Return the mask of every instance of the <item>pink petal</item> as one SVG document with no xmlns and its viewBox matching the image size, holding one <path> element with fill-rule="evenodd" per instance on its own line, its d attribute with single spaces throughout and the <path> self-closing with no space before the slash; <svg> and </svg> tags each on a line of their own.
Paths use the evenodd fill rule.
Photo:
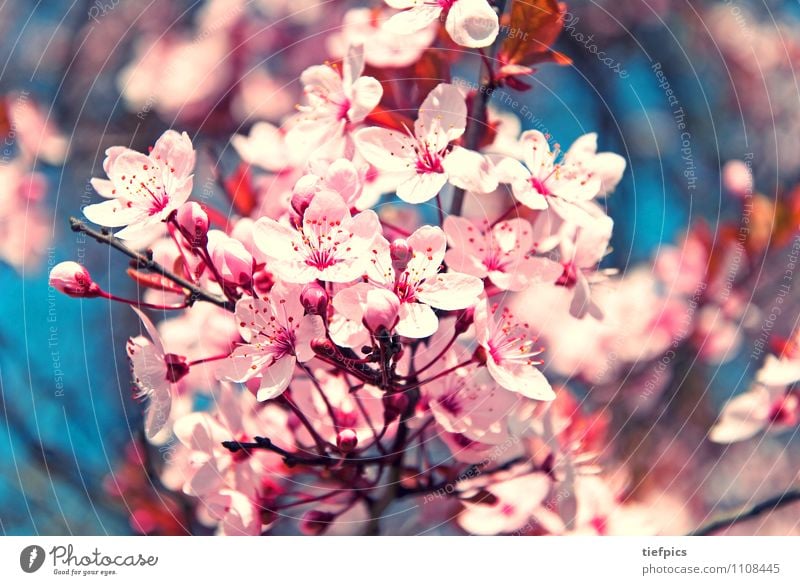
<svg viewBox="0 0 800 585">
<path fill-rule="evenodd" d="M 261 383 L 257 393 L 257 401 L 265 401 L 276 397 L 284 392 L 291 382 L 297 360 L 294 356 L 287 356 L 278 360 L 272 365 L 264 369 L 262 374 Z"/>
</svg>

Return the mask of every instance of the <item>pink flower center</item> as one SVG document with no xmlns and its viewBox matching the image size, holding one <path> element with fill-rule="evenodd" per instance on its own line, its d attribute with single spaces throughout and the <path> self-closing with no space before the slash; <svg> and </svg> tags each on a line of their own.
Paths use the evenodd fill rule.
<svg viewBox="0 0 800 585">
<path fill-rule="evenodd" d="M 338 104 L 338 110 L 337 117 L 339 121 L 344 120 L 348 122 L 350 121 L 349 119 L 348 112 L 351 106 L 350 100 L 346 98 Z"/>
<path fill-rule="evenodd" d="M 316 249 L 310 251 L 305 260 L 306 264 L 319 270 L 323 270 L 332 266 L 333 266 L 340 261 L 335 258 L 331 250 L 323 249 Z"/>
<path fill-rule="evenodd" d="M 794 396 L 790 394 L 780 398 L 771 406 L 769 414 L 769 420 L 773 423 L 780 425 L 795 426 L 800 418 L 798 415 L 798 399 Z"/>
<path fill-rule="evenodd" d="M 511 362 L 522 363 L 526 365 L 538 365 L 543 362 L 533 359 L 543 351 L 539 348 L 534 349 L 535 337 L 530 333 L 528 323 L 518 323 L 507 308 L 503 308 L 500 319 L 494 322 L 487 345 L 489 354 L 495 363 Z"/>
<path fill-rule="evenodd" d="M 421 145 L 415 148 L 417 154 L 416 167 L 417 174 L 438 173 L 445 173 L 442 164 L 443 159 L 440 153 L 429 150 L 431 149 L 426 145 Z"/>
<path fill-rule="evenodd" d="M 458 415 L 462 410 L 462 404 L 458 399 L 456 393 L 449 393 L 444 396 L 438 400 L 439 405 L 447 412 L 453 415 Z"/>
<path fill-rule="evenodd" d="M 541 180 L 537 177 L 532 176 L 529 181 L 532 187 L 540 194 L 545 197 L 550 195 L 551 193 L 545 184 L 545 182 Z"/>
<path fill-rule="evenodd" d="M 558 286 L 562 286 L 567 288 L 571 288 L 575 286 L 577 282 L 577 268 L 573 262 L 567 262 L 563 264 L 563 270 L 562 274 L 555 283 Z"/>
<path fill-rule="evenodd" d="M 501 507 L 500 511 L 503 516 L 509 517 L 513 516 L 516 512 L 516 508 L 513 505 L 506 503 L 501 506 Z"/>
<path fill-rule="evenodd" d="M 596 530 L 599 535 L 605 535 L 607 532 L 607 518 L 596 516 L 590 521 L 590 525 Z"/>
<path fill-rule="evenodd" d="M 166 379 L 172 383 L 175 383 L 188 374 L 190 369 L 185 357 L 175 354 L 169 353 L 164 356 L 164 360 L 167 367 Z"/>
<path fill-rule="evenodd" d="M 495 250 L 491 250 L 483 259 L 483 264 L 487 271 L 502 271 L 508 263 L 506 259 L 503 258 L 503 254 Z"/>
<path fill-rule="evenodd" d="M 275 315 L 271 315 L 264 326 L 263 323 L 259 329 L 254 330 L 254 337 L 253 341 L 262 352 L 271 356 L 274 362 L 282 358 L 290 355 L 294 355 L 294 349 L 296 341 L 294 319 L 291 315 L 285 318 L 286 325 L 282 324 Z M 242 328 L 248 325 L 241 322 Z"/>
<path fill-rule="evenodd" d="M 408 303 L 416 301 L 417 283 L 410 280 L 408 272 L 403 271 L 396 280 L 394 288 L 394 291 L 401 303 Z"/>
<path fill-rule="evenodd" d="M 444 12 L 448 12 L 455 3 L 458 0 L 436 0 L 436 4 L 441 7 Z"/>
</svg>

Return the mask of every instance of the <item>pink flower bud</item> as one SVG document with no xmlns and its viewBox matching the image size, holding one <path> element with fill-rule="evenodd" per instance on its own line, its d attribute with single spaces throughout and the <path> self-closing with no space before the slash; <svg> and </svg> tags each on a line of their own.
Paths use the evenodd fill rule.
<svg viewBox="0 0 800 585">
<path fill-rule="evenodd" d="M 399 393 L 385 395 L 383 399 L 384 413 L 384 420 L 387 424 L 393 421 L 402 415 L 408 407 L 409 399 L 407 395 L 403 392 Z"/>
<path fill-rule="evenodd" d="M 209 234 L 209 240 L 208 247 L 212 262 L 224 281 L 230 284 L 243 285 L 250 283 L 252 279 L 253 269 L 253 259 L 242 243 L 217 230 L 212 230 Z"/>
<path fill-rule="evenodd" d="M 90 274 L 86 268 L 76 262 L 68 261 L 59 263 L 51 269 L 49 277 L 49 284 L 57 290 L 67 295 L 74 297 L 81 297 L 92 298 L 101 295 L 101 290 L 97 284 L 92 281 Z"/>
<path fill-rule="evenodd" d="M 743 198 L 752 194 L 753 188 L 753 179 L 750 167 L 746 162 L 739 160 L 732 160 L 725 164 L 722 171 L 722 179 L 724 187 L 733 195 L 739 198 Z"/>
<path fill-rule="evenodd" d="M 190 367 L 185 357 L 183 356 L 171 353 L 167 353 L 164 357 L 164 360 L 167 367 L 167 379 L 174 384 L 187 375 L 190 371 Z"/>
<path fill-rule="evenodd" d="M 340 431 L 337 435 L 336 441 L 338 449 L 343 453 L 348 453 L 354 450 L 358 443 L 357 433 L 352 429 L 347 428 Z"/>
<path fill-rule="evenodd" d="M 396 326 L 399 319 L 400 302 L 395 294 L 385 289 L 379 288 L 368 290 L 366 297 L 366 305 L 363 316 L 363 323 L 374 335 L 383 330 L 390 331 Z"/>
<path fill-rule="evenodd" d="M 301 532 L 305 535 L 310 536 L 321 535 L 328 528 L 335 518 L 333 513 L 316 510 L 310 510 L 304 514 L 300 521 L 299 526 Z"/>
<path fill-rule="evenodd" d="M 396 272 L 401 272 L 405 270 L 409 262 L 413 256 L 413 251 L 411 247 L 405 239 L 395 239 L 390 246 L 390 255 L 393 267 Z"/>
<path fill-rule="evenodd" d="M 291 205 L 294 211 L 301 217 L 302 217 L 309 206 L 315 195 L 315 192 L 308 190 L 302 191 L 295 191 L 292 196 L 291 201 Z"/>
<path fill-rule="evenodd" d="M 328 295 L 324 288 L 316 282 L 312 282 L 305 285 L 302 289 L 300 295 L 301 302 L 307 313 L 313 315 L 326 316 L 329 299 Z"/>
<path fill-rule="evenodd" d="M 467 331 L 474 321 L 474 307 L 469 307 L 471 308 L 464 309 L 458 312 L 454 328 L 455 335 L 459 335 Z"/>
<path fill-rule="evenodd" d="M 259 294 L 266 294 L 270 292 L 275 283 L 273 275 L 264 268 L 256 271 L 253 276 L 253 283 L 256 290 Z"/>
<path fill-rule="evenodd" d="M 315 339 L 310 342 L 310 345 L 313 352 L 319 355 L 329 356 L 334 355 L 336 351 L 333 343 L 329 340 L 324 338 Z"/>
<path fill-rule="evenodd" d="M 209 220 L 207 214 L 199 204 L 195 202 L 186 202 L 176 211 L 176 220 L 182 234 L 194 248 L 204 246 L 207 242 L 207 235 L 209 227 Z"/>
</svg>

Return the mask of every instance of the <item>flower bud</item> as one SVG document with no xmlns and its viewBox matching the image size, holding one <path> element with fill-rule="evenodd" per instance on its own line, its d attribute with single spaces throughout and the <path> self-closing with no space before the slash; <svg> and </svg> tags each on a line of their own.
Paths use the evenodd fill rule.
<svg viewBox="0 0 800 585">
<path fill-rule="evenodd" d="M 189 373 L 190 368 L 185 357 L 183 356 L 171 353 L 167 353 L 164 357 L 164 360 L 167 367 L 167 379 L 174 384 L 184 377 Z"/>
<path fill-rule="evenodd" d="M 730 160 L 724 166 L 722 172 L 722 181 L 725 188 L 734 196 L 738 198 L 745 198 L 753 193 L 753 179 L 751 170 L 746 162 L 739 160 Z"/>
<path fill-rule="evenodd" d="M 264 268 L 256 270 L 253 276 L 253 284 L 256 291 L 260 294 L 266 294 L 270 292 L 275 283 L 273 275 Z"/>
<path fill-rule="evenodd" d="M 294 191 L 290 202 L 291 203 L 292 209 L 302 218 L 306 210 L 315 196 L 315 192 L 310 190 Z"/>
<path fill-rule="evenodd" d="M 396 272 L 401 272 L 405 270 L 413 255 L 413 250 L 406 240 L 401 238 L 393 241 L 390 246 L 390 255 L 393 267 Z"/>
<path fill-rule="evenodd" d="M 312 351 L 317 354 L 326 356 L 330 356 L 335 354 L 335 346 L 329 339 L 323 338 L 312 340 L 310 344 Z"/>
<path fill-rule="evenodd" d="M 324 288 L 316 282 L 312 282 L 305 285 L 302 289 L 300 295 L 301 302 L 307 313 L 313 315 L 326 316 L 329 299 L 328 295 Z"/>
<path fill-rule="evenodd" d="M 383 330 L 390 331 L 396 326 L 399 319 L 400 302 L 395 294 L 385 289 L 379 288 L 368 290 L 366 297 L 366 305 L 363 316 L 363 323 L 369 329 L 371 333 L 376 334 Z"/>
<path fill-rule="evenodd" d="M 207 242 L 207 235 L 209 227 L 209 221 L 208 216 L 201 206 L 196 202 L 186 202 L 176 211 L 176 220 L 179 228 L 183 236 L 187 239 L 191 246 L 195 248 L 205 246 Z"/>
<path fill-rule="evenodd" d="M 244 285 L 251 282 L 253 271 L 253 259 L 242 243 L 217 230 L 213 230 L 209 235 L 209 252 L 213 263 L 222 278 L 228 283 L 236 285 Z"/>
<path fill-rule="evenodd" d="M 460 335 L 467 331 L 474 321 L 474 307 L 470 307 L 459 311 L 456 320 L 454 327 L 454 332 L 456 336 Z"/>
<path fill-rule="evenodd" d="M 92 298 L 100 295 L 101 290 L 97 284 L 92 281 L 90 274 L 86 268 L 76 262 L 66 261 L 58 264 L 51 269 L 49 277 L 49 284 L 57 290 L 67 295 L 74 297 L 81 297 Z"/>
<path fill-rule="evenodd" d="M 393 421 L 402 415 L 408 407 L 409 399 L 407 395 L 403 392 L 399 393 L 385 395 L 383 399 L 384 413 L 384 420 L 387 424 Z"/>
<path fill-rule="evenodd" d="M 300 530 L 304 535 L 311 536 L 321 535 L 328 528 L 336 517 L 331 513 L 317 510 L 310 510 L 304 514 L 300 521 L 299 526 Z"/>
<path fill-rule="evenodd" d="M 358 443 L 358 438 L 356 432 L 352 429 L 347 428 L 340 431 L 337 435 L 336 441 L 338 449 L 343 453 L 348 453 L 354 450 Z"/>
</svg>

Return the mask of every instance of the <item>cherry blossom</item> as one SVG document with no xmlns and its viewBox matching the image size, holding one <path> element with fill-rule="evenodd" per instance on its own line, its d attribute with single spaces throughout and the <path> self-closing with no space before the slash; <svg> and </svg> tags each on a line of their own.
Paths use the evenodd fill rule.
<svg viewBox="0 0 800 585">
<path fill-rule="evenodd" d="M 145 418 L 145 432 L 149 438 L 155 437 L 162 429 L 168 421 L 176 382 L 186 375 L 190 369 L 185 357 L 165 351 L 158 331 L 150 319 L 141 310 L 132 308 L 140 318 L 149 338 L 142 336 L 129 339 L 126 350 L 131 361 L 134 383 L 137 389 L 136 398 L 147 398 L 149 402 Z"/>
<path fill-rule="evenodd" d="M 386 11 L 373 8 L 354 8 L 347 11 L 343 18 L 341 35 L 333 35 L 329 40 L 329 48 L 334 55 L 341 56 L 345 54 L 347 45 L 363 45 L 365 62 L 375 67 L 403 67 L 413 65 L 420 57 L 425 49 L 429 47 L 436 37 L 437 27 L 434 21 L 416 31 L 405 30 L 398 33 L 390 30 L 385 24 L 389 16 Z"/>
<path fill-rule="evenodd" d="M 192 190 L 192 181 L 195 162 L 195 153 L 188 135 L 169 130 L 160 137 L 148 156 L 123 147 L 113 147 L 107 150 L 103 168 L 110 179 L 93 179 L 92 184 L 96 191 L 108 200 L 101 203 L 90 205 L 84 208 L 84 215 L 93 222 L 108 227 L 128 226 L 115 234 L 118 238 L 131 239 L 141 236 L 145 230 L 163 221 L 187 200 Z"/>
<path fill-rule="evenodd" d="M 478 305 L 475 311 L 476 340 L 484 351 L 486 367 L 497 383 L 508 390 L 536 400 L 553 400 L 555 394 L 542 372 L 536 367 L 543 362 L 536 359 L 544 350 L 537 345 L 537 337 L 526 323 L 518 322 L 508 308 L 489 307 L 488 302 L 484 301 Z"/>
<path fill-rule="evenodd" d="M 542 210 L 550 207 L 565 219 L 582 224 L 590 221 L 579 203 L 590 201 L 600 194 L 602 188 L 610 188 L 616 176 L 610 170 L 607 177 L 599 173 L 597 168 L 605 169 L 605 161 L 596 162 L 587 143 L 591 144 L 591 139 L 579 139 L 577 150 L 571 151 L 558 162 L 560 149 L 551 150 L 547 137 L 539 130 L 530 130 L 523 133 L 519 141 L 521 157 L 525 165 L 510 157 L 505 158 L 498 163 L 497 172 L 503 182 L 510 183 L 515 197 L 524 205 L 535 210 Z M 613 159 L 614 170 L 618 170 Z"/>
<path fill-rule="evenodd" d="M 190 452 L 188 473 L 182 478 L 182 488 L 185 493 L 202 497 L 204 501 L 217 495 L 225 494 L 225 490 L 234 490 L 241 493 L 252 502 L 256 501 L 262 488 L 262 478 L 264 474 L 281 468 L 281 461 L 275 454 L 263 451 L 246 452 L 248 451 L 231 452 L 222 445 L 223 441 L 232 440 L 246 442 L 261 434 L 268 434 L 279 444 L 290 447 L 291 438 L 287 428 L 288 416 L 273 404 L 259 410 L 252 395 L 246 392 L 238 392 L 226 385 L 222 385 L 215 404 L 216 408 L 213 412 L 195 412 L 180 418 L 174 423 L 174 431 L 177 438 Z"/>
<path fill-rule="evenodd" d="M 781 356 L 768 355 L 755 377 L 755 383 L 751 389 L 734 397 L 723 408 L 719 419 L 710 432 L 709 437 L 712 441 L 720 443 L 730 443 L 745 440 L 767 429 L 778 431 L 793 427 L 800 423 L 800 397 L 792 388 L 800 379 L 800 352 L 798 348 L 800 333 L 796 333 L 786 346 Z"/>
<path fill-rule="evenodd" d="M 341 156 L 345 150 L 345 131 L 361 123 L 380 101 L 384 89 L 374 77 L 362 76 L 364 68 L 364 45 L 354 45 L 349 48 L 340 71 L 329 65 L 314 66 L 305 70 L 301 77 L 307 104 L 299 107 L 300 113 L 286 135 L 286 142 L 291 150 L 304 152 L 321 151 Z"/>
<path fill-rule="evenodd" d="M 284 281 L 304 284 L 318 279 L 330 282 L 349 282 L 361 276 L 366 269 L 372 244 L 379 231 L 378 216 L 371 210 L 363 211 L 353 217 L 341 197 L 334 192 L 323 191 L 314 195 L 303 215 L 300 225 L 296 230 L 265 216 L 258 220 L 254 228 L 254 241 L 261 253 L 270 260 L 270 269 Z"/>
<path fill-rule="evenodd" d="M 288 386 L 292 378 L 296 364 L 310 360 L 314 355 L 310 345 L 311 341 L 324 336 L 324 328 L 321 317 L 314 315 L 304 316 L 304 310 L 300 302 L 299 287 L 276 286 L 266 298 L 256 299 L 244 297 L 237 302 L 235 315 L 244 343 L 238 346 L 218 368 L 218 375 L 224 379 L 241 382 L 256 378 L 260 379 L 257 396 L 260 401 L 268 400 L 281 394 Z"/>
<path fill-rule="evenodd" d="M 375 242 L 367 271 L 370 284 L 391 290 L 400 301 L 399 318 L 396 330 L 400 335 L 412 338 L 422 338 L 431 336 L 438 328 L 438 319 L 433 309 L 452 311 L 466 308 L 475 304 L 483 288 L 480 280 L 473 276 L 456 272 L 439 272 L 445 255 L 446 236 L 440 228 L 426 226 L 415 231 L 406 241 L 412 255 L 404 262 L 393 265 L 390 242 L 381 237 Z"/>
<path fill-rule="evenodd" d="M 471 441 L 499 444 L 509 438 L 507 419 L 513 412 L 520 401 L 520 396 L 497 386 L 493 379 L 483 367 L 471 366 L 458 369 L 450 374 L 432 383 L 425 388 L 425 395 L 434 418 L 445 432 L 464 436 Z M 441 367 L 432 369 L 432 373 L 445 368 Z M 452 366 L 453 359 L 446 363 Z"/>
<path fill-rule="evenodd" d="M 535 473 L 502 481 L 490 487 L 489 491 L 495 501 L 491 503 L 478 503 L 465 502 L 465 508 L 458 518 L 459 525 L 470 533 L 480 535 L 509 534 L 531 529 L 535 520 L 545 523 L 552 523 L 554 515 L 545 508 L 544 504 L 552 485 L 551 479 L 544 473 Z"/>
<path fill-rule="evenodd" d="M 399 33 L 420 31 L 446 13 L 445 27 L 452 40 L 459 45 L 473 48 L 490 46 L 495 40 L 499 31 L 499 24 L 497 15 L 486 0 L 385 0 L 389 6 L 403 11 L 390 18 L 386 25 L 388 29 Z"/>
<path fill-rule="evenodd" d="M 493 174 L 490 161 L 478 153 L 452 143 L 463 135 L 466 125 L 467 110 L 463 96 L 456 86 L 442 83 L 430 92 L 422 104 L 413 131 L 406 129 L 406 133 L 375 127 L 362 129 L 354 135 L 356 146 L 363 157 L 371 164 L 391 178 L 398 197 L 409 203 L 422 203 L 436 196 L 448 181 L 455 186 L 483 193 L 492 192 L 497 186 L 497 180 Z"/>
<path fill-rule="evenodd" d="M 492 225 L 485 221 L 480 225 L 461 217 L 450 216 L 445 219 L 444 227 L 450 246 L 445 257 L 448 266 L 454 270 L 482 278 L 489 278 L 493 284 L 502 290 L 520 291 L 537 282 L 553 282 L 563 273 L 560 265 L 550 259 L 533 256 L 534 239 L 531 224 L 523 219 L 506 220 Z"/>
<path fill-rule="evenodd" d="M 371 208 L 386 189 L 380 186 L 376 187 L 374 183 L 380 183 L 380 178 L 373 168 L 366 164 L 357 164 L 347 158 L 341 158 L 330 161 L 319 158 L 309 162 L 309 173 L 304 175 L 298 180 L 293 189 L 294 196 L 301 195 L 306 196 L 309 200 L 317 193 L 321 191 L 332 191 L 338 193 L 349 207 L 361 210 Z"/>
<path fill-rule="evenodd" d="M 592 285 L 605 280 L 607 273 L 596 270 L 597 266 L 606 253 L 613 225 L 612 220 L 596 208 L 586 207 L 597 219 L 583 227 L 574 229 L 572 237 L 564 237 L 560 244 L 560 261 L 563 271 L 556 284 L 567 289 L 571 295 L 570 313 L 576 317 L 581 318 L 588 314 L 595 316 L 602 316 L 601 310 L 592 297 Z"/>
</svg>

